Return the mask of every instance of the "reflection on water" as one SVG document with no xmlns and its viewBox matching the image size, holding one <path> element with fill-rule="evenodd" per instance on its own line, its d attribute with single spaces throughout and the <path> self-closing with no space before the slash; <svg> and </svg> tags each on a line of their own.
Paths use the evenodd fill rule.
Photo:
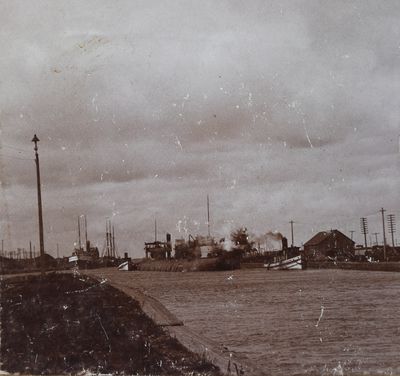
<svg viewBox="0 0 400 376">
<path fill-rule="evenodd" d="M 269 271 L 258 269 L 226 272 L 182 273 L 136 272 L 112 272 L 114 277 L 141 287 L 164 304 L 190 327 L 208 337 L 223 344 L 231 350 L 244 355 L 266 373 L 276 375 L 353 375 L 400 374 L 400 273 L 328 270 L 288 271 Z"/>
</svg>

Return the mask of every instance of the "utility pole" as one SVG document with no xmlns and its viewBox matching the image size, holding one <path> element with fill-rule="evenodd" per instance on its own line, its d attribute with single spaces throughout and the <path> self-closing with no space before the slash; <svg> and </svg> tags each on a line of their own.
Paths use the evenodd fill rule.
<svg viewBox="0 0 400 376">
<path fill-rule="evenodd" d="M 37 187 L 38 209 L 39 233 L 40 248 L 41 268 L 41 275 L 43 276 L 45 273 L 45 260 L 44 245 L 43 226 L 42 203 L 41 193 L 40 172 L 39 158 L 38 151 L 38 147 L 37 143 L 40 141 L 35 134 L 32 140 L 34 142 L 35 160 L 36 165 Z"/>
<path fill-rule="evenodd" d="M 155 225 L 154 229 L 155 233 L 155 242 L 157 242 L 157 221 L 156 218 L 154 223 Z"/>
<path fill-rule="evenodd" d="M 207 193 L 207 219 L 208 233 L 208 237 L 210 237 L 210 218 L 209 201 L 209 196 Z"/>
<path fill-rule="evenodd" d="M 291 224 L 291 246 L 292 250 L 294 246 L 294 235 L 293 226 L 294 222 L 292 219 L 289 223 Z"/>
<path fill-rule="evenodd" d="M 386 244 L 385 226 L 385 222 L 384 213 L 386 210 L 383 208 L 381 208 L 382 220 L 383 230 L 383 234 L 384 250 L 384 261 L 387 261 Z"/>
<path fill-rule="evenodd" d="M 366 251 L 368 247 L 367 243 L 368 225 L 367 220 L 364 216 L 363 218 L 360 218 L 360 224 L 361 232 L 364 236 L 365 247 Z"/>
<path fill-rule="evenodd" d="M 355 231 L 354 230 L 350 230 L 351 238 L 352 241 L 353 239 L 353 235 Z"/>
<path fill-rule="evenodd" d="M 375 236 L 375 245 L 378 245 L 378 240 L 377 235 L 378 235 L 380 234 L 376 232 L 372 234 Z"/>
<path fill-rule="evenodd" d="M 394 234 L 396 232 L 395 227 L 395 215 L 393 214 L 389 214 L 388 217 L 388 221 L 389 233 L 390 233 L 392 238 L 392 242 L 393 248 L 395 247 Z"/>
</svg>

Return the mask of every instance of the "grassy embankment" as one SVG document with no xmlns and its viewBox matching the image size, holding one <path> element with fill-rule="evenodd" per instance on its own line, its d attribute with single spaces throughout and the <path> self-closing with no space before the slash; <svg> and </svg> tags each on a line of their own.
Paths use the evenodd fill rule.
<svg viewBox="0 0 400 376">
<path fill-rule="evenodd" d="M 50 274 L 42 278 L 38 276 L 16 277 L 1 281 L 1 369 L 9 372 L 31 374 L 74 374 L 84 370 L 96 373 L 170 375 L 219 375 L 219 371 L 214 366 L 197 355 L 190 352 L 145 315 L 136 301 L 106 283 L 101 283 L 85 276 L 74 276 L 70 274 Z"/>
</svg>

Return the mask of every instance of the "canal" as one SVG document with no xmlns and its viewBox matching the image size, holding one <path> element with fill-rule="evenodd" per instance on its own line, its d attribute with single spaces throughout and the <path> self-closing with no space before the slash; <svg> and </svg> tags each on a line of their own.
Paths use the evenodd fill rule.
<svg viewBox="0 0 400 376">
<path fill-rule="evenodd" d="M 353 375 L 400 374 L 400 273 L 336 270 L 268 271 L 261 269 L 214 272 L 175 273 L 159 272 L 120 272 L 110 269 L 96 270 L 96 274 L 128 284 L 133 287 L 138 287 L 161 302 L 190 328 L 224 345 L 231 351 L 246 357 L 252 363 L 267 374 L 281 375 Z"/>
</svg>

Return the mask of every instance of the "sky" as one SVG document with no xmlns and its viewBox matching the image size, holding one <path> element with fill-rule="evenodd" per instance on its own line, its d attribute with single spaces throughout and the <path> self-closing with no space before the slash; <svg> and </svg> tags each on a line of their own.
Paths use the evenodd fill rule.
<svg viewBox="0 0 400 376">
<path fill-rule="evenodd" d="M 294 221 L 294 244 L 301 245 L 319 231 L 338 229 L 361 243 L 359 217 L 368 218 L 369 237 L 382 241 L 381 206 L 400 221 L 400 126 L 400 4 L 397 0 L 301 1 L 291 0 L 231 1 L 22 1 L 0 0 L 0 7 L 0 211 L 0 233 L 5 249 L 28 248 L 30 239 L 39 249 L 35 166 L 32 136 L 38 135 L 42 187 L 45 251 L 55 256 L 58 243 L 60 255 L 70 255 L 77 240 L 77 217 L 87 215 L 89 239 L 102 251 L 105 243 L 105 225 L 107 217 L 114 223 L 118 251 L 137 258 L 143 255 L 144 242 L 154 240 L 154 220 L 157 219 L 158 238 L 163 239 L 168 231 L 175 238 L 207 233 L 207 193 L 210 198 L 211 232 L 216 238 L 225 237 L 243 225 L 254 238 L 270 231 L 279 231 L 290 238 L 290 220 Z"/>
</svg>

